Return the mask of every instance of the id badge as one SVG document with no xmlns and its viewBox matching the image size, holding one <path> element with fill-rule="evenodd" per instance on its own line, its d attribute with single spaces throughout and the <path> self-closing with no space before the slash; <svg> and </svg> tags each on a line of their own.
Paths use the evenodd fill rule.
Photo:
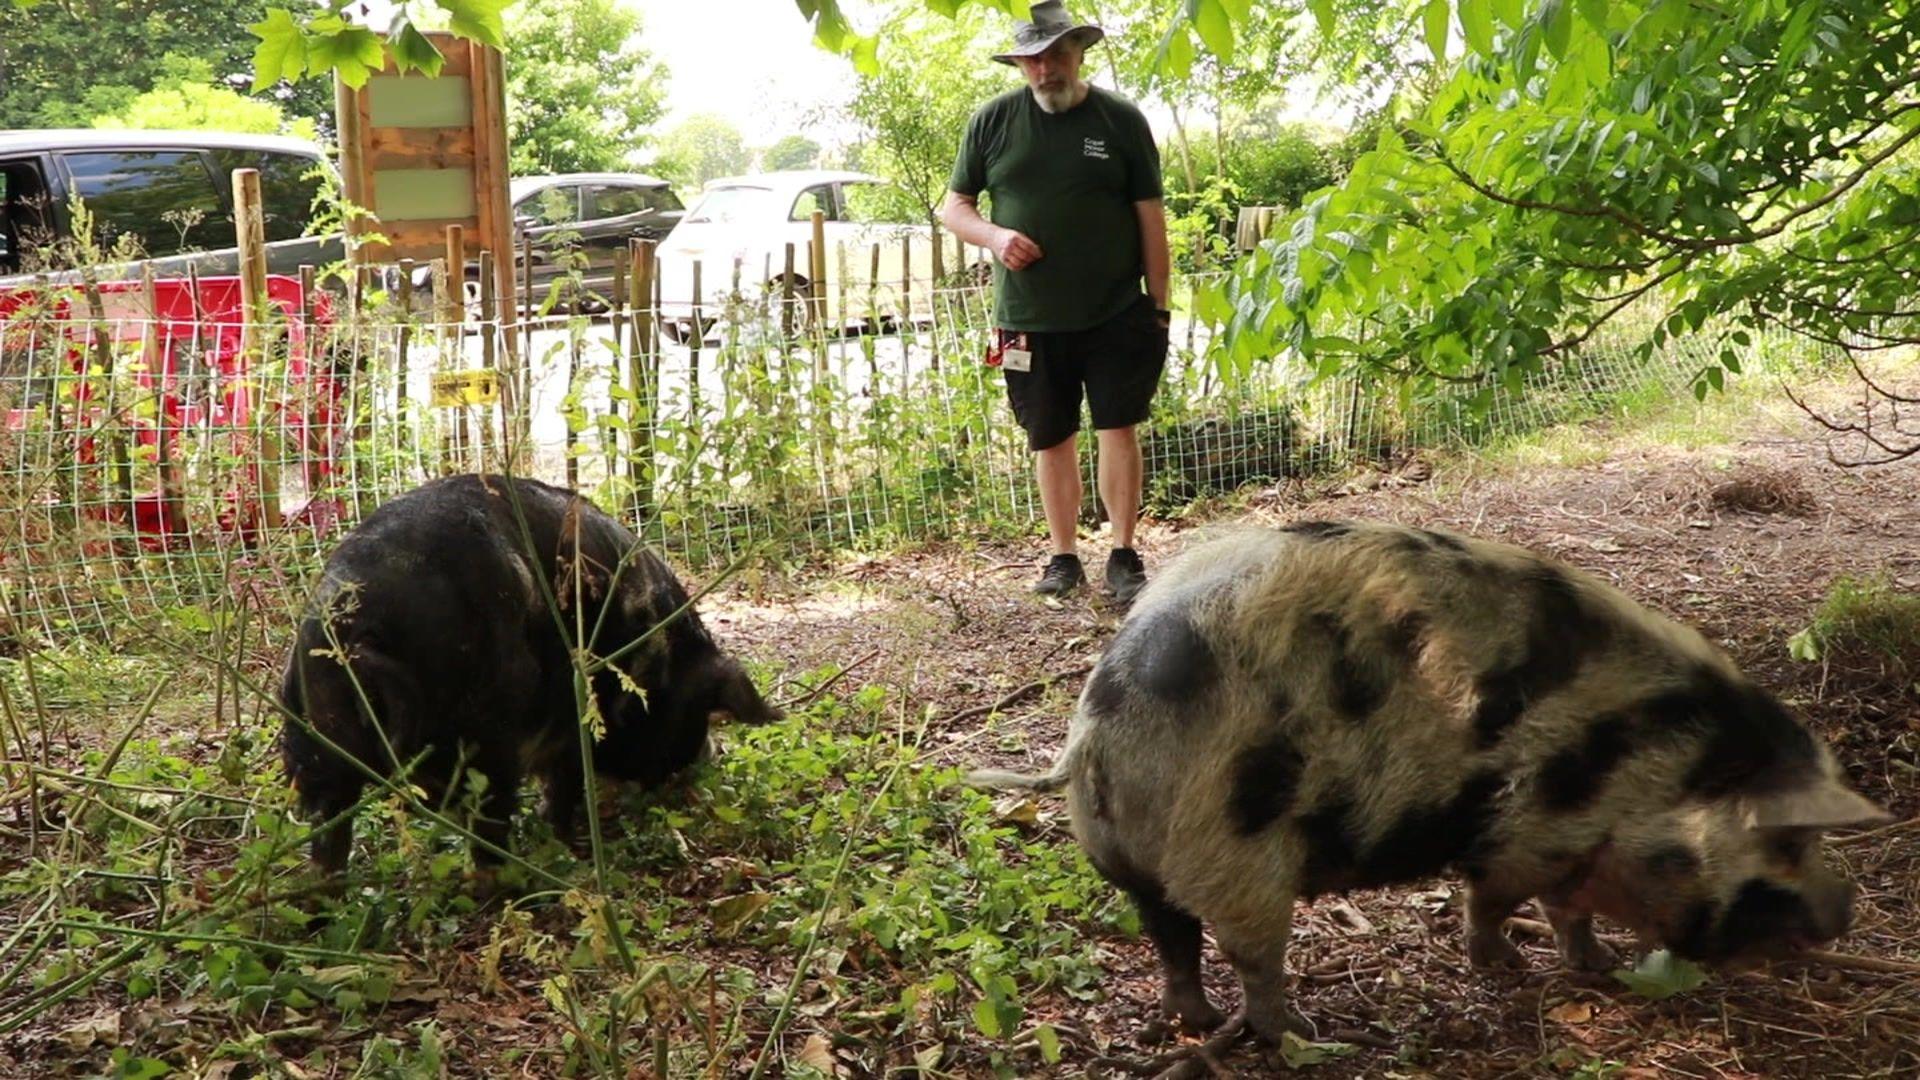
<svg viewBox="0 0 1920 1080">
<path fill-rule="evenodd" d="M 996 330 L 994 346 L 989 353 L 988 364 L 994 366 L 1002 366 L 1007 371 L 1030 372 L 1032 355 L 1025 331 Z"/>
</svg>

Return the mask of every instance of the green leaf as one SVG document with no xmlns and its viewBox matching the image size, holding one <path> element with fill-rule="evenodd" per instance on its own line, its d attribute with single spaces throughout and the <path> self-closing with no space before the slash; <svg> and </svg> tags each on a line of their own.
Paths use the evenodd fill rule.
<svg viewBox="0 0 1920 1080">
<path fill-rule="evenodd" d="M 1220 0 L 1198 0 L 1193 9 L 1193 20 L 1203 44 L 1224 63 L 1231 63 L 1235 44 L 1233 26 Z"/>
<path fill-rule="evenodd" d="M 750 921 L 773 902 L 774 896 L 768 893 L 750 892 L 714 901 L 709 906 L 716 932 L 723 937 L 734 936 Z"/>
<path fill-rule="evenodd" d="M 449 29 L 455 34 L 498 48 L 505 49 L 503 10 L 512 0 L 436 0 L 449 15 Z"/>
<path fill-rule="evenodd" d="M 1057 1034 L 1050 1025 L 1041 1024 L 1034 1031 L 1035 1040 L 1044 1062 L 1048 1064 L 1057 1064 L 1061 1058 L 1060 1044 Z"/>
<path fill-rule="evenodd" d="M 855 68 L 861 75 L 870 77 L 879 74 L 880 70 L 878 55 L 878 35 L 857 36 L 852 39 L 850 55 Z"/>
<path fill-rule="evenodd" d="M 1493 19 L 1487 0 L 1459 0 L 1458 11 L 1463 34 L 1469 47 L 1480 55 L 1491 55 L 1493 47 Z"/>
<path fill-rule="evenodd" d="M 1318 1065 L 1353 1053 L 1357 1048 L 1352 1044 L 1337 1042 L 1311 1042 L 1292 1032 L 1285 1032 L 1282 1037 L 1280 1048 L 1282 1058 L 1288 1067 L 1296 1069 Z"/>
<path fill-rule="evenodd" d="M 1675 957 L 1668 950 L 1662 949 L 1651 953 L 1634 968 L 1613 971 L 1613 976 L 1635 993 L 1652 1000 L 1662 1000 L 1693 989 L 1706 981 L 1706 974 L 1701 968 L 1689 961 Z"/>
<path fill-rule="evenodd" d="M 1194 59 L 1194 48 L 1184 26 L 1176 25 L 1171 32 L 1166 44 L 1165 57 L 1165 73 L 1177 81 L 1184 81 L 1190 78 Z"/>
<path fill-rule="evenodd" d="M 998 1009 L 990 998 L 984 997 L 974 1005 L 973 1015 L 976 1026 L 981 1033 L 991 1039 L 998 1039 L 1002 1033 Z"/>
<path fill-rule="evenodd" d="M 1426 42 L 1437 64 L 1445 61 L 1448 34 L 1450 9 L 1449 0 L 1430 0 L 1423 11 L 1423 26 Z"/>
<path fill-rule="evenodd" d="M 260 39 L 254 55 L 256 74 L 251 88 L 257 92 L 265 89 L 284 79 L 299 79 L 307 67 L 308 49 L 303 30 L 286 9 L 271 8 L 265 19 L 248 27 L 249 32 Z"/>
<path fill-rule="evenodd" d="M 349 26 L 334 32 L 314 35 L 308 41 L 308 72 L 319 76 L 333 70 L 347 86 L 356 89 L 363 87 L 372 72 L 385 66 L 385 51 L 380 38 L 365 28 Z"/>
<path fill-rule="evenodd" d="M 1787 644 L 1790 656 L 1795 660 L 1803 662 L 1816 662 L 1820 660 L 1823 652 L 1821 641 L 1814 627 L 1810 626 L 1789 637 Z"/>
<path fill-rule="evenodd" d="M 1552 56 L 1557 60 L 1564 60 L 1567 56 L 1571 35 L 1573 14 L 1567 0 L 1547 0 L 1542 9 L 1542 17 L 1545 27 L 1545 43 Z"/>
<path fill-rule="evenodd" d="M 1337 22 L 1334 0 L 1307 0 L 1323 35 L 1330 36 L 1336 32 Z"/>
<path fill-rule="evenodd" d="M 444 63 L 444 57 L 436 45 L 422 33 L 411 21 L 402 17 L 397 19 L 388 36 L 387 43 L 399 72 L 417 70 L 429 77 L 439 76 Z"/>
</svg>

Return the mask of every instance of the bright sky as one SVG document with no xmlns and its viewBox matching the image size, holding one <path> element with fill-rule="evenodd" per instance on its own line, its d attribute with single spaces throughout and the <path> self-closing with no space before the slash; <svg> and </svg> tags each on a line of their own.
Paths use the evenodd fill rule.
<svg viewBox="0 0 1920 1080">
<path fill-rule="evenodd" d="M 824 114 L 851 95 L 857 76 L 848 60 L 812 46 L 810 29 L 792 0 L 619 0 L 643 15 L 643 40 L 650 51 L 666 60 L 671 72 L 667 115 L 662 130 L 694 113 L 709 112 L 725 117 L 739 128 L 750 146 L 763 146 L 795 130 L 828 144 L 853 137 Z M 1310 89 L 1289 96 L 1285 118 L 1343 123 L 1350 119 L 1345 111 L 1315 103 Z M 860 31 L 872 32 L 878 5 L 865 0 L 843 0 L 842 8 Z M 1164 111 L 1148 106 L 1145 110 L 1157 136 L 1171 135 L 1171 119 Z M 1008 86 L 1016 85 L 1016 76 L 1009 70 Z"/>
<path fill-rule="evenodd" d="M 643 14 L 642 39 L 649 51 L 670 67 L 668 110 L 662 129 L 695 113 L 716 113 L 738 126 L 750 146 L 764 146 L 783 135 L 798 131 L 827 142 L 811 130 L 830 125 L 831 119 L 815 114 L 833 109 L 850 95 L 857 77 L 849 61 L 813 46 L 809 28 L 792 0 L 620 0 Z M 842 6 L 863 30 L 873 25 L 867 4 L 848 2 Z"/>
</svg>

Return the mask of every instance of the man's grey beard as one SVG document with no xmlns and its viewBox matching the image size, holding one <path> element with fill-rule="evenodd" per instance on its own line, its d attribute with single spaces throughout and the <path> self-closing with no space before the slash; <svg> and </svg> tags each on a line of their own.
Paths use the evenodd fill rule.
<svg viewBox="0 0 1920 1080">
<path fill-rule="evenodd" d="M 1067 111 L 1076 105 L 1077 87 L 1070 83 L 1056 89 L 1045 89 L 1041 87 L 1030 86 L 1033 98 L 1043 111 L 1052 114 Z"/>
</svg>

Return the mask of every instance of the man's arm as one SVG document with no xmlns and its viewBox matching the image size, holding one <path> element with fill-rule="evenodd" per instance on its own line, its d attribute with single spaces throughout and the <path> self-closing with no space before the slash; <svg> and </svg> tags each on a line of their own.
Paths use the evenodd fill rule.
<svg viewBox="0 0 1920 1080">
<path fill-rule="evenodd" d="M 1009 270 L 1022 270 L 1042 257 L 1042 250 L 1030 238 L 1014 230 L 994 225 L 979 214 L 976 196 L 965 195 L 949 190 L 940 211 L 940 218 L 945 227 L 964 241 L 993 251 L 997 259 Z M 1164 225 L 1162 226 L 1162 247 L 1164 256 Z"/>
<path fill-rule="evenodd" d="M 1136 201 L 1135 205 L 1139 223 L 1147 292 L 1157 310 L 1166 311 L 1169 307 L 1170 271 L 1170 258 L 1163 201 L 1159 198 Z"/>
</svg>

